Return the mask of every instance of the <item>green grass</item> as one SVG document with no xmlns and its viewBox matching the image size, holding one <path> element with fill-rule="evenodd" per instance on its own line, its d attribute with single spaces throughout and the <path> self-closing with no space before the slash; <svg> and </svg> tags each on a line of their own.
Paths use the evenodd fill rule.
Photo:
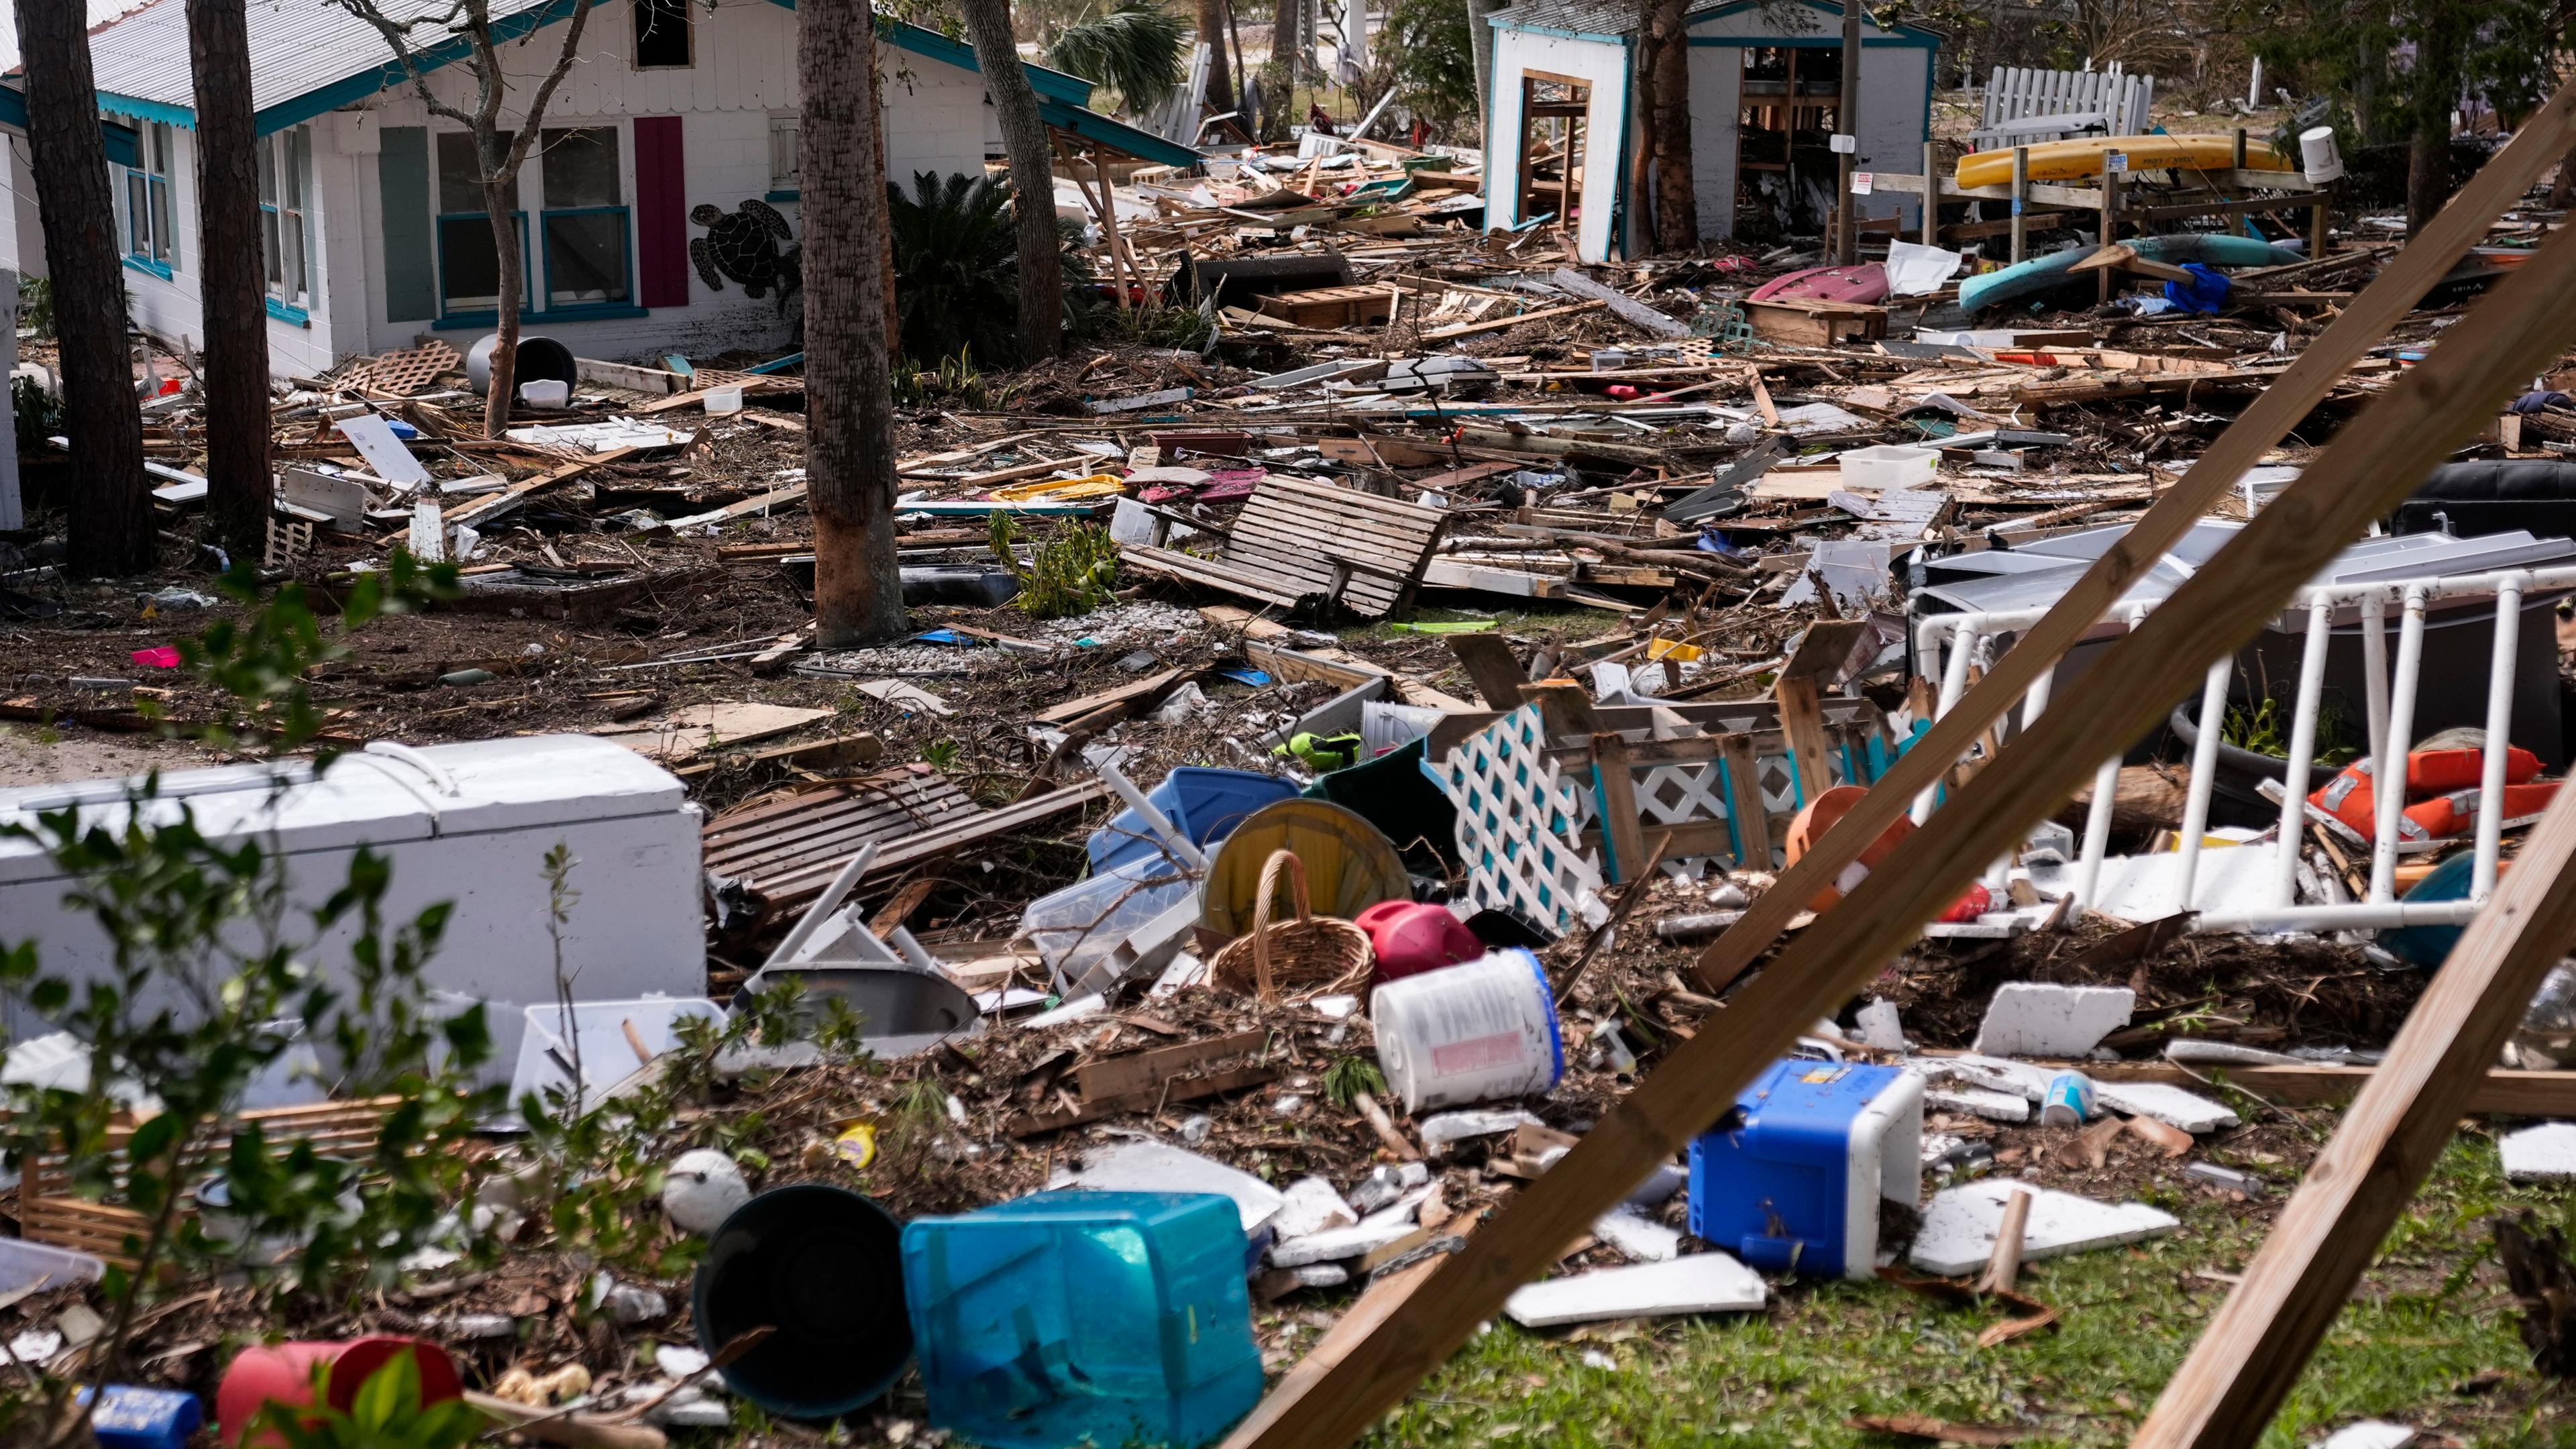
<svg viewBox="0 0 2576 1449">
<path fill-rule="evenodd" d="M 2059 1310 L 2061 1327 L 1983 1350 L 1975 1338 L 2000 1312 L 1946 1310 L 1885 1284 L 1778 1282 L 1769 1313 L 1602 1328 L 1570 1339 L 1541 1337 L 1498 1320 L 1381 1425 L 1368 1443 L 1387 1446 L 1835 1446 L 1890 1443 L 1846 1427 L 1850 1415 L 1909 1413 L 2028 1429 L 2033 1444 L 2122 1445 L 2217 1308 L 2224 1285 L 2186 1276 L 2196 1271 L 2237 1273 L 2249 1262 L 2271 1218 L 2209 1195 L 2156 1193 L 2185 1225 L 2166 1239 L 2024 1266 L 2023 1289 Z M 2571 1222 L 2570 1193 L 2505 1185 L 2489 1138 L 2465 1133 L 2447 1153 L 2263 1442 L 2270 1449 L 2309 1444 L 2356 1417 L 2380 1417 L 2446 1432 L 2474 1445 L 2576 1445 L 2576 1394 L 2535 1374 L 2517 1335 L 2517 1316 L 2488 1248 L 2488 1218 L 2529 1206 L 2551 1222 Z M 2457 1387 L 2490 1370 L 2505 1376 L 2484 1394 L 2461 1394 Z M 1615 1358 L 1615 1370 L 1585 1366 L 1587 1350 Z"/>
</svg>

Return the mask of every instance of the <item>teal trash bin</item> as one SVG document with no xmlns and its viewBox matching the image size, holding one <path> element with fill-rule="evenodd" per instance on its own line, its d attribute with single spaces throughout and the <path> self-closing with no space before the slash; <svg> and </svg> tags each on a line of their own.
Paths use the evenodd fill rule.
<svg viewBox="0 0 2576 1449">
<path fill-rule="evenodd" d="M 1150 1445 L 1189 1449 L 1216 1441 L 1258 1401 L 1264 1382 L 1243 1273 L 1248 1246 L 1236 1204 L 1218 1195 L 1064 1191 L 1041 1193 L 959 1216 L 918 1218 L 905 1226 L 902 1247 L 906 1293 L 930 1421 L 964 1440 L 994 1446 Z"/>
</svg>

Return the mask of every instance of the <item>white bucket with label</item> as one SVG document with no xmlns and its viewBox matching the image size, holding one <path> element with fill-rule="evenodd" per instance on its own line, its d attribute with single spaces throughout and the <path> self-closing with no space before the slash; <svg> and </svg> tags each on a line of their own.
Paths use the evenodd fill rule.
<svg viewBox="0 0 2576 1449">
<path fill-rule="evenodd" d="M 1391 1089 L 1410 1114 L 1437 1107 L 1530 1096 L 1551 1090 L 1563 1076 L 1563 1050 L 1552 992 L 1538 959 L 1527 949 L 1506 948 L 1473 961 L 1408 976 L 1377 987 L 1370 1008 L 1380 1066 Z"/>
</svg>

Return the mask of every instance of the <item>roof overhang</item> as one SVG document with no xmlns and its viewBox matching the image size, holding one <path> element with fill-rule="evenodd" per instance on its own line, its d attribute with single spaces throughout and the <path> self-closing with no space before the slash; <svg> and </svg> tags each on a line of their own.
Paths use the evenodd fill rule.
<svg viewBox="0 0 2576 1449">
<path fill-rule="evenodd" d="M 135 128 L 103 119 L 101 123 L 106 156 L 110 163 L 131 168 L 140 166 L 139 135 Z M 0 128 L 25 133 L 27 126 L 26 102 L 22 89 L 0 84 Z"/>
</svg>

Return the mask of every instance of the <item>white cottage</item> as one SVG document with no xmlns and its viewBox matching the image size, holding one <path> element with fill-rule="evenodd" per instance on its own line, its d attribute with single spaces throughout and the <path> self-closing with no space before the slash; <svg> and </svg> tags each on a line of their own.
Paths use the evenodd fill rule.
<svg viewBox="0 0 2576 1449">
<path fill-rule="evenodd" d="M 1595 262 L 1646 251 L 1648 199 L 1636 194 L 1641 125 L 1634 79 L 1642 57 L 1635 0 L 1524 0 L 1493 12 L 1494 43 L 1484 167 L 1488 226 L 1570 225 L 1581 259 Z M 1825 138 L 1840 128 L 1841 13 L 1838 7 L 1807 0 L 1724 0 L 1695 7 L 1687 16 L 1693 165 L 1698 223 L 1704 238 L 1727 239 L 1759 220 L 1813 229 L 1833 199 L 1835 163 Z M 1930 102 L 1938 34 L 1918 27 L 1879 25 L 1863 18 L 1858 142 L 1859 168 L 1917 172 L 1930 131 Z M 1860 199 L 1859 215 L 1915 217 L 1919 203 L 1892 196 Z"/>
<path fill-rule="evenodd" d="M 524 103 L 560 51 L 560 26 L 577 2 L 593 5 L 577 62 L 554 97 L 520 186 L 527 330 L 558 337 L 583 356 L 616 358 L 779 344 L 790 331 L 775 294 L 775 252 L 793 243 L 799 190 L 799 102 L 794 0 L 494 0 L 513 102 Z M 255 0 L 249 18 L 274 371 L 313 375 L 349 357 L 413 345 L 424 334 L 452 334 L 460 350 L 493 325 L 498 260 L 465 129 L 431 113 L 377 31 L 326 0 Z M 201 342 L 192 94 L 184 0 L 155 0 L 90 37 L 101 111 L 140 132 L 113 178 L 135 321 L 163 337 Z M 1002 147 L 971 48 L 918 26 L 887 22 L 880 30 L 888 176 L 903 185 L 917 172 L 979 174 Z M 1042 115 L 1064 145 L 1167 164 L 1192 165 L 1199 154 L 1086 109 L 1090 82 L 1031 66 Z M 461 39 L 418 52 L 434 93 L 470 111 L 474 85 Z M 23 209 L 13 232 L 19 266 L 41 273 L 41 235 Z M 32 196 L 21 146 L 13 147 L 13 189 Z M 384 0 L 387 13 L 431 12 L 434 0 Z"/>
</svg>

